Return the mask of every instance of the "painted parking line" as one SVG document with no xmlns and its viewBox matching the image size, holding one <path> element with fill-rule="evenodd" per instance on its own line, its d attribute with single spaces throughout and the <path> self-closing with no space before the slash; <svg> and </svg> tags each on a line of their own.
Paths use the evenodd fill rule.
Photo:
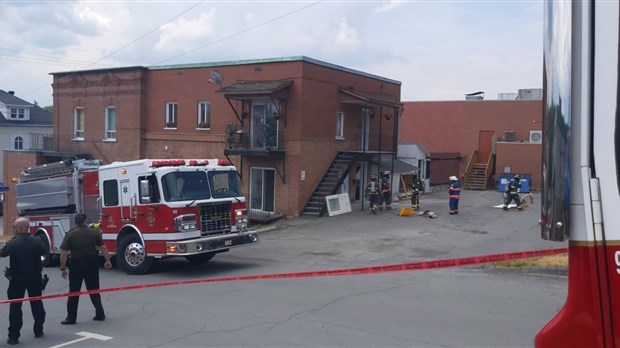
<svg viewBox="0 0 620 348">
<path fill-rule="evenodd" d="M 112 337 L 106 336 L 98 334 L 87 332 L 79 332 L 75 334 L 83 337 L 74 340 L 57 345 L 48 348 L 58 348 L 67 346 L 76 343 L 90 339 L 96 339 L 102 341 L 106 341 L 114 338 Z"/>
</svg>

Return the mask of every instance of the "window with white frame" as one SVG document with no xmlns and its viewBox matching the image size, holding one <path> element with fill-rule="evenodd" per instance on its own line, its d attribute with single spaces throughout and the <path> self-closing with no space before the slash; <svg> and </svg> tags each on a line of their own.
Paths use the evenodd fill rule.
<svg viewBox="0 0 620 348">
<path fill-rule="evenodd" d="M 84 109 L 79 107 L 74 109 L 74 128 L 73 137 L 74 139 L 83 140 L 84 138 Z"/>
<path fill-rule="evenodd" d="M 115 107 L 105 107 L 105 140 L 116 140 L 116 129 L 117 115 L 117 111 Z"/>
<path fill-rule="evenodd" d="M 166 102 L 166 118 L 165 120 L 166 124 L 166 128 L 177 128 L 177 120 L 178 104 L 175 102 Z"/>
<path fill-rule="evenodd" d="M 14 139 L 14 144 L 13 148 L 17 150 L 19 150 L 23 149 L 23 138 L 20 136 L 16 136 Z"/>
<path fill-rule="evenodd" d="M 198 104 L 198 114 L 197 127 L 203 129 L 207 129 L 211 128 L 211 105 L 209 102 L 205 101 L 200 101 Z"/>
<path fill-rule="evenodd" d="M 336 138 L 339 139 L 343 139 L 344 137 L 344 113 L 342 112 L 337 112 L 336 127 Z"/>
<path fill-rule="evenodd" d="M 13 107 L 11 108 L 10 109 L 10 119 L 19 120 L 25 120 L 26 116 L 26 109 L 24 108 L 17 108 Z"/>
</svg>

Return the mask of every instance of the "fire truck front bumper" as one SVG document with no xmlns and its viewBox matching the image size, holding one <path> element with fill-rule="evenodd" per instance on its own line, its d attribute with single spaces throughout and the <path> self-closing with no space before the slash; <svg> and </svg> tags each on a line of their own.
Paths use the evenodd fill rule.
<svg viewBox="0 0 620 348">
<path fill-rule="evenodd" d="M 233 233 L 221 235 L 205 237 L 187 240 L 166 242 L 166 256 L 184 256 L 200 254 L 210 252 L 218 252 L 225 251 L 231 248 L 260 243 L 259 242 L 258 233 L 254 231 L 247 231 L 249 232 L 237 233 Z"/>
</svg>

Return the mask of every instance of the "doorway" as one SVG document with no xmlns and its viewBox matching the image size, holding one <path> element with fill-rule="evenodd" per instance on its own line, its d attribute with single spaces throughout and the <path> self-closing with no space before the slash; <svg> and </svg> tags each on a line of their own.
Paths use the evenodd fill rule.
<svg viewBox="0 0 620 348">
<path fill-rule="evenodd" d="M 267 168 L 252 168 L 250 172 L 250 209 L 270 212 L 274 212 L 275 204 L 275 170 Z"/>
<path fill-rule="evenodd" d="M 478 163 L 487 163 L 492 152 L 492 148 L 493 138 L 496 132 L 492 131 L 479 131 L 478 156 Z"/>
</svg>

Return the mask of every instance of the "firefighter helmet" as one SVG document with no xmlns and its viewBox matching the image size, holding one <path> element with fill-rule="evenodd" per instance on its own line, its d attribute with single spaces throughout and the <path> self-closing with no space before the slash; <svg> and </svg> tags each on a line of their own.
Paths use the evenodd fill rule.
<svg viewBox="0 0 620 348">
<path fill-rule="evenodd" d="M 371 178 L 371 181 L 377 181 L 377 175 L 375 174 L 373 174 Z"/>
<path fill-rule="evenodd" d="M 455 176 L 450 176 L 449 179 L 451 181 L 458 181 L 458 178 Z"/>
<path fill-rule="evenodd" d="M 520 181 L 521 179 L 520 175 L 515 175 L 514 178 L 516 181 Z"/>
</svg>

